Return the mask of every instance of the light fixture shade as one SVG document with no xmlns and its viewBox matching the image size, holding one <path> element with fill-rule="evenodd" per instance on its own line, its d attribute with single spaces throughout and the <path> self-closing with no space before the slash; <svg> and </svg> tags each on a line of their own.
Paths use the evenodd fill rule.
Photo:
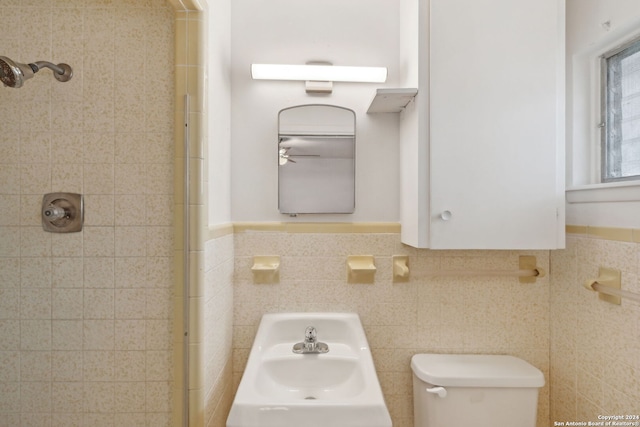
<svg viewBox="0 0 640 427">
<path fill-rule="evenodd" d="M 276 80 L 324 81 L 343 82 L 382 83 L 386 81 L 387 75 L 387 67 L 367 67 L 345 66 L 321 65 L 295 65 L 273 64 L 251 64 L 251 74 L 253 79 Z"/>
</svg>

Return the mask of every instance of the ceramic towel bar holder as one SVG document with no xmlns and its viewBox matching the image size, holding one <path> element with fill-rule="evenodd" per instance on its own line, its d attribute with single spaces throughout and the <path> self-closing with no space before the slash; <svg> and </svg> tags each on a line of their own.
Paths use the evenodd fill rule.
<svg viewBox="0 0 640 427">
<path fill-rule="evenodd" d="M 584 287 L 589 290 L 598 292 L 600 300 L 619 305 L 621 304 L 621 272 L 618 270 L 601 267 L 599 270 L 599 276 L 595 279 L 589 280 L 584 283 Z"/>
</svg>

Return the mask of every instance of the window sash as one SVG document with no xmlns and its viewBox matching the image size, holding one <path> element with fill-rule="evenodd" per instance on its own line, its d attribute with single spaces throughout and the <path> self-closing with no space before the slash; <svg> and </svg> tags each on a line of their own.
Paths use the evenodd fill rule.
<svg viewBox="0 0 640 427">
<path fill-rule="evenodd" d="M 608 182 L 635 179 L 640 179 L 640 37 L 602 55 L 602 109 L 601 178 L 602 182 Z"/>
</svg>

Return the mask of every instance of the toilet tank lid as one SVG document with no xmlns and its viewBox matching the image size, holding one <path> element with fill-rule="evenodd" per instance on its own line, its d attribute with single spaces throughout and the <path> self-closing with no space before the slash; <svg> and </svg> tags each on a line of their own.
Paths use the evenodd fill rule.
<svg viewBox="0 0 640 427">
<path fill-rule="evenodd" d="M 539 387 L 545 386 L 544 376 L 540 370 L 521 359 L 507 355 L 427 354 L 417 354 L 412 357 L 411 367 L 415 375 L 421 380 L 432 385 L 443 386 L 476 387 L 508 387 L 512 388 Z"/>
</svg>

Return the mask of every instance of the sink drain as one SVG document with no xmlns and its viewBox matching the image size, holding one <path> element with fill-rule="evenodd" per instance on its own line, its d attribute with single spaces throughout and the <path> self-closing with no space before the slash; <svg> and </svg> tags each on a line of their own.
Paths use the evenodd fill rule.
<svg viewBox="0 0 640 427">
<path fill-rule="evenodd" d="M 308 396 L 308 397 L 303 398 L 306 400 L 316 400 L 316 398 L 312 396 Z"/>
</svg>

